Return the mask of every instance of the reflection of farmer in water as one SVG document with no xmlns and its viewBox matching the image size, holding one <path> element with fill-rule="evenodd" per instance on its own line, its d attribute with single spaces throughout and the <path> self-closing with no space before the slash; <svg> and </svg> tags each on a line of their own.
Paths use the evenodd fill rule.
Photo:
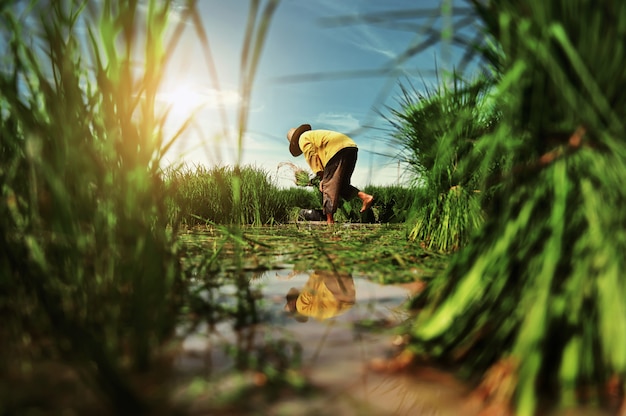
<svg viewBox="0 0 626 416">
<path fill-rule="evenodd" d="M 351 275 L 346 273 L 338 273 L 327 271 L 315 271 L 310 274 L 309 279 L 301 291 L 295 288 L 290 289 L 286 297 L 285 311 L 293 315 L 295 319 L 301 322 L 307 321 L 309 316 L 319 320 L 324 320 L 341 314 L 345 312 L 355 304 L 355 288 L 353 279 Z"/>
</svg>

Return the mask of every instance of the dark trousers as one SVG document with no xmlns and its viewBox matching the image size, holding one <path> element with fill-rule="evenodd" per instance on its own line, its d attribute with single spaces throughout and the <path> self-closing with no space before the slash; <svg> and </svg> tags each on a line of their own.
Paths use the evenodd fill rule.
<svg viewBox="0 0 626 416">
<path fill-rule="evenodd" d="M 330 159 L 324 169 L 322 182 L 324 214 L 334 214 L 337 210 L 340 199 L 349 200 L 357 196 L 359 190 L 350 184 L 352 175 L 356 165 L 358 149 L 354 147 L 340 150 L 337 154 Z"/>
</svg>

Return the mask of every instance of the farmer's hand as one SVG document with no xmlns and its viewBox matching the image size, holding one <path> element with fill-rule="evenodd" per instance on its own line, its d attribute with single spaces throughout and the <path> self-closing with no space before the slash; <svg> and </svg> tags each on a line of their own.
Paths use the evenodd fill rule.
<svg viewBox="0 0 626 416">
<path fill-rule="evenodd" d="M 324 193 L 323 192 L 323 184 L 324 183 L 320 182 L 319 187 L 320 192 Z"/>
</svg>

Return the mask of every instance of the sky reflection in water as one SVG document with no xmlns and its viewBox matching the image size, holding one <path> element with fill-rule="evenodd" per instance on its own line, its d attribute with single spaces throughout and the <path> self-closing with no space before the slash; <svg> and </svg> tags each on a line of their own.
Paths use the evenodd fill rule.
<svg viewBox="0 0 626 416">
<path fill-rule="evenodd" d="M 260 369 L 270 367 L 282 372 L 295 368 L 315 387 L 324 391 L 315 398 L 293 397 L 266 404 L 269 413 L 309 414 L 317 408 L 325 412 L 331 408 L 343 415 L 414 414 L 458 414 L 464 392 L 463 387 L 448 380 L 442 380 L 437 372 L 418 379 L 407 374 L 393 374 L 375 373 L 368 369 L 372 360 L 388 356 L 393 347 L 394 332 L 379 329 L 389 329 L 409 316 L 401 306 L 410 294 L 401 286 L 379 285 L 360 277 L 319 271 L 303 273 L 286 270 L 272 270 L 264 273 L 252 280 L 251 286 L 262 293 L 258 306 L 261 324 L 234 331 L 231 324 L 223 321 L 210 331 L 206 325 L 198 327 L 183 343 L 183 352 L 177 361 L 178 372 L 215 381 L 221 388 L 247 382 L 251 384 L 259 383 L 254 375 L 246 378 L 245 373 L 259 374 Z M 305 407 L 308 413 L 297 413 Z"/>
</svg>

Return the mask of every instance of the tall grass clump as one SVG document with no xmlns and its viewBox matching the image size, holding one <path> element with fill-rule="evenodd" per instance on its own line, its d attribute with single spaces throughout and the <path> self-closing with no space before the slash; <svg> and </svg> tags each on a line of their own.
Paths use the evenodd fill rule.
<svg viewBox="0 0 626 416">
<path fill-rule="evenodd" d="M 621 91 L 626 83 L 626 52 L 622 40 L 626 34 L 626 2 L 591 3 L 583 0 L 525 1 L 500 0 L 493 2 L 471 1 L 493 46 L 483 56 L 498 74 L 496 93 L 501 119 L 497 129 L 480 141 L 484 168 L 496 162 L 502 151 L 512 164 L 496 176 L 482 178 L 485 184 L 496 180 L 499 186 L 487 208 L 486 223 L 464 249 L 454 256 L 446 273 L 435 279 L 416 303 L 422 308 L 413 325 L 411 348 L 415 354 L 459 365 L 469 373 L 486 375 L 482 390 L 488 405 L 512 406 L 518 415 L 532 415 L 555 406 L 566 408 L 584 404 L 607 407 L 611 412 L 625 412 L 624 391 L 626 380 L 626 274 L 626 217 L 623 213 L 626 196 L 623 180 L 626 176 L 626 98 Z"/>
<path fill-rule="evenodd" d="M 316 208 L 320 204 L 316 195 L 308 190 L 300 189 L 279 189 L 266 171 L 255 166 L 231 167 L 212 167 L 196 166 L 194 170 L 185 167 L 166 172 L 166 181 L 174 190 L 168 204 L 170 220 L 173 224 L 181 223 L 191 226 L 205 223 L 247 225 L 271 225 L 290 221 L 294 207 L 305 207 Z M 235 205 L 233 185 L 235 181 L 241 183 L 239 204 Z"/>
<path fill-rule="evenodd" d="M 454 251 L 467 242 L 470 235 L 479 228 L 483 220 L 483 214 L 480 202 L 479 188 L 481 175 L 485 175 L 485 170 L 476 163 L 481 157 L 475 146 L 476 141 L 496 124 L 497 117 L 488 96 L 491 83 L 483 78 L 473 82 L 463 80 L 460 75 L 454 73 L 450 85 L 442 84 L 435 89 L 426 88 L 425 93 L 403 87 L 403 95 L 400 99 L 399 108 L 391 110 L 391 115 L 387 117 L 393 129 L 393 144 L 400 149 L 397 156 L 408 165 L 418 190 L 416 203 L 408 219 L 409 239 L 418 241 L 429 250 L 444 252 Z"/>
<path fill-rule="evenodd" d="M 47 408 L 54 413 L 83 413 L 95 408 L 117 414 L 147 414 L 155 403 L 168 400 L 157 385 L 140 382 L 138 377 L 155 371 L 162 344 L 172 335 L 180 299 L 181 272 L 164 202 L 167 192 L 159 171 L 160 158 L 169 144 L 162 131 L 165 116 L 155 111 L 155 97 L 168 56 L 165 44 L 171 1 L 86 2 L 51 0 L 44 5 L 15 1 L 0 7 L 0 47 L 3 53 L 0 70 L 0 243 L 3 253 L 0 259 L 0 308 L 4 320 L 0 327 L 3 349 L 0 365 L 0 414 L 37 414 Z M 77 383 L 74 399 L 68 402 L 56 377 L 62 376 L 66 383 Z M 175 47 L 175 35 L 167 46 Z"/>
<path fill-rule="evenodd" d="M 317 189 L 313 189 L 300 187 L 290 187 L 281 189 L 278 192 L 278 197 L 286 201 L 286 205 L 288 208 L 288 221 L 294 221 L 298 219 L 300 209 L 311 209 L 322 210 L 322 198 L 321 194 Z"/>
<path fill-rule="evenodd" d="M 341 204 L 338 218 L 358 222 L 397 223 L 404 223 L 407 219 L 415 198 L 415 188 L 396 185 L 379 186 L 369 185 L 363 188 L 363 191 L 371 195 L 375 195 L 375 200 L 370 212 L 361 213 L 359 212 L 362 206 L 362 201 L 356 198 Z"/>
</svg>

